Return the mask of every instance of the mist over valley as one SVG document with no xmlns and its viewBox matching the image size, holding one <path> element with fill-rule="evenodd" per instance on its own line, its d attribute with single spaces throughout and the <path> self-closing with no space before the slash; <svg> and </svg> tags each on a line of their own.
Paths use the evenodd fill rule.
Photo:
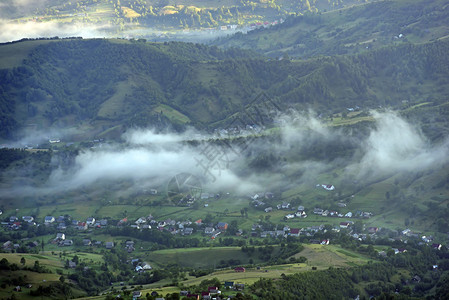
<svg viewBox="0 0 449 300">
<path fill-rule="evenodd" d="M 448 4 L 441 0 L 343 1 L 312 0 L 228 1 L 102 0 L 44 1 L 8 0 L 0 3 L 0 268 L 0 299 L 11 299 L 333 299 L 446 299 L 449 292 L 449 101 Z"/>
</svg>

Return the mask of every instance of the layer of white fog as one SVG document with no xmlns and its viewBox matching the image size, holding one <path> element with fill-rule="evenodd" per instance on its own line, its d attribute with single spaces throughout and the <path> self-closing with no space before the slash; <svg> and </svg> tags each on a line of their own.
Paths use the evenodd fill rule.
<svg viewBox="0 0 449 300">
<path fill-rule="evenodd" d="M 183 133 L 160 133 L 144 129 L 128 131 L 123 136 L 124 143 L 83 150 L 78 154 L 73 165 L 69 168 L 56 168 L 52 173 L 45 187 L 29 189 L 21 187 L 21 191 L 28 191 L 34 194 L 46 194 L 88 187 L 96 183 L 128 181 L 133 183 L 129 190 L 138 190 L 144 188 L 159 188 L 164 189 L 171 178 L 180 173 L 192 174 L 201 180 L 204 189 L 211 191 L 231 191 L 236 194 L 246 194 L 259 191 L 266 191 L 274 187 L 287 184 L 286 177 L 292 182 L 292 175 L 299 174 L 292 183 L 313 185 L 317 183 L 317 178 L 324 172 L 329 172 L 337 166 L 344 170 L 344 175 L 363 180 L 374 179 L 379 176 L 391 175 L 398 172 L 421 171 L 448 162 L 449 142 L 432 146 L 419 130 L 394 112 L 371 112 L 374 121 L 368 134 L 362 138 L 349 137 L 340 129 L 324 124 L 311 113 L 301 114 L 297 113 L 281 116 L 284 125 L 280 129 L 280 138 L 276 144 L 262 143 L 257 139 L 244 149 L 235 146 L 229 147 L 222 143 L 210 143 L 206 141 L 213 136 L 190 129 Z M 277 155 L 287 155 L 294 149 L 318 142 L 326 145 L 336 141 L 354 144 L 357 149 L 352 157 L 334 158 L 330 161 L 321 161 L 314 159 L 287 160 L 275 171 L 248 172 L 248 163 L 254 153 L 262 150 Z"/>
</svg>

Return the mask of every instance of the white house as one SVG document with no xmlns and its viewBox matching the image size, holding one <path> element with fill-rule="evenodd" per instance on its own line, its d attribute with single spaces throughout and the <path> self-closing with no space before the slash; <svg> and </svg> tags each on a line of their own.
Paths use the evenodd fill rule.
<svg viewBox="0 0 449 300">
<path fill-rule="evenodd" d="M 24 221 L 29 223 L 33 221 L 35 219 L 31 216 L 24 216 L 22 217 L 23 221 Z"/>
<path fill-rule="evenodd" d="M 54 222 L 55 222 L 55 218 L 52 216 L 46 216 L 44 220 L 45 225 L 46 224 L 50 224 Z"/>
<path fill-rule="evenodd" d="M 320 185 L 326 190 L 331 191 L 335 190 L 335 187 L 333 185 L 329 184 L 322 184 L 324 185 Z"/>
</svg>

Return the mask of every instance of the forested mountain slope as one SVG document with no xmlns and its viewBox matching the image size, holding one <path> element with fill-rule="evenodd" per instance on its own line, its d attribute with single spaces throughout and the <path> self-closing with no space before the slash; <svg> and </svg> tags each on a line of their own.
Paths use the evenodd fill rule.
<svg viewBox="0 0 449 300">
<path fill-rule="evenodd" d="M 265 92 L 277 102 L 281 108 L 314 109 L 319 113 L 330 115 L 352 107 L 370 108 L 402 105 L 405 99 L 409 104 L 430 101 L 436 106 L 447 102 L 449 70 L 449 42 L 445 40 L 419 45 L 406 44 L 372 51 L 353 56 L 341 56 L 300 61 L 282 60 L 268 60 L 251 52 L 233 49 L 222 51 L 215 47 L 207 47 L 203 45 L 179 43 L 148 43 L 141 41 L 73 39 L 75 40 L 29 41 L 0 45 L 0 60 L 8 62 L 10 47 L 23 48 L 23 60 L 16 58 L 17 63 L 4 64 L 4 68 L 0 70 L 1 138 L 12 138 L 18 129 L 30 124 L 39 128 L 47 128 L 53 126 L 60 128 L 76 126 L 93 137 L 106 132 L 112 136 L 131 126 L 148 127 L 166 127 L 169 123 L 177 129 L 189 124 L 201 127 L 210 127 L 238 112 L 261 92 Z"/>
</svg>

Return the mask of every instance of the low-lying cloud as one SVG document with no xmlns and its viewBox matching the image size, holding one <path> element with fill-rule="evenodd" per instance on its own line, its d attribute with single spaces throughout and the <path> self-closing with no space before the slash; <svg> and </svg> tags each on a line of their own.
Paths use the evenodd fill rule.
<svg viewBox="0 0 449 300">
<path fill-rule="evenodd" d="M 402 171 L 419 171 L 448 161 L 449 147 L 447 142 L 442 145 L 431 145 L 422 134 L 419 130 L 403 119 L 397 113 L 391 112 L 382 113 L 372 112 L 376 122 L 376 128 L 372 130 L 368 138 L 363 145 L 363 150 L 364 154 L 358 166 L 361 175 L 373 172 L 376 174 L 389 174 Z"/>
<path fill-rule="evenodd" d="M 9 21 L 4 19 L 0 19 L 0 42 L 8 42 L 25 38 L 46 38 L 58 36 L 58 38 L 80 36 L 84 38 L 89 38 L 110 37 L 111 25 L 103 24 L 98 25 L 82 23 L 64 23 L 52 21 L 41 22 L 33 21 L 29 21 L 22 23 L 15 21 Z"/>
<path fill-rule="evenodd" d="M 183 133 L 157 133 L 152 130 L 132 130 L 123 135 L 125 143 L 82 150 L 69 168 L 58 168 L 53 171 L 45 187 L 30 189 L 20 189 L 24 192 L 42 195 L 88 187 L 96 183 L 108 183 L 127 180 L 135 184 L 130 190 L 141 190 L 145 182 L 145 187 L 164 187 L 173 176 L 182 173 L 189 173 L 199 178 L 203 183 L 203 189 L 210 191 L 230 191 L 242 195 L 254 192 L 267 191 L 274 187 L 284 187 L 301 184 L 314 185 L 322 174 L 346 166 L 344 175 L 355 176 L 360 180 L 406 171 L 420 171 L 448 161 L 449 142 L 439 145 L 432 145 L 420 131 L 394 112 L 371 112 L 375 120 L 368 135 L 360 140 L 355 140 L 346 136 L 343 131 L 326 125 L 318 119 L 313 117 L 313 113 L 284 116 L 285 123 L 280 129 L 280 134 L 277 142 L 267 143 L 266 140 L 256 141 L 246 150 L 241 149 L 240 155 L 236 155 L 235 148 L 228 153 L 232 160 L 223 165 L 212 163 L 206 159 L 215 159 L 219 153 L 210 152 L 210 145 L 216 145 L 208 140 L 210 135 L 191 129 Z M 351 150 L 354 155 L 335 156 L 325 161 L 301 155 L 293 152 L 310 144 L 329 152 L 336 151 L 333 147 L 337 144 L 352 143 Z M 272 170 L 251 170 L 248 166 L 248 162 L 261 153 L 289 159 L 278 159 L 276 167 Z M 225 146 L 219 151 L 227 151 Z"/>
</svg>

